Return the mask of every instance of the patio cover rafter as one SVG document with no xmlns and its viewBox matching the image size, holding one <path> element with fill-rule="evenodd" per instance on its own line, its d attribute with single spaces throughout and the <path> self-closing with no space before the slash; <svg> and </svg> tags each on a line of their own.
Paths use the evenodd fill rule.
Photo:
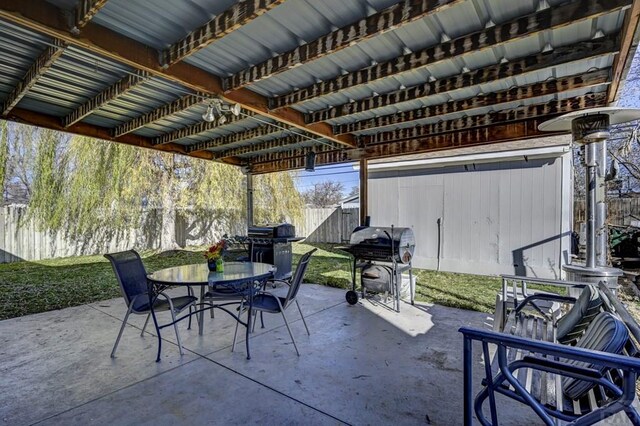
<svg viewBox="0 0 640 426">
<path fill-rule="evenodd" d="M 432 95 L 440 94 L 459 89 L 487 83 L 501 79 L 512 77 L 559 65 L 564 65 L 583 60 L 592 59 L 616 53 L 619 45 L 619 34 L 610 34 L 598 39 L 583 41 L 570 45 L 558 47 L 549 52 L 512 59 L 507 62 L 478 69 L 414 86 L 383 94 L 360 99 L 347 104 L 331 107 L 337 109 L 348 106 L 350 113 L 356 113 Z"/>
<path fill-rule="evenodd" d="M 153 145 L 157 145 L 169 143 L 178 140 L 192 136 L 195 136 L 204 132 L 216 129 L 222 129 L 227 125 L 231 124 L 249 117 L 253 117 L 255 113 L 248 111 L 239 116 L 231 115 L 227 115 L 227 123 L 224 125 L 220 125 L 215 121 L 213 122 L 199 121 L 193 125 L 178 129 L 174 131 L 155 138 L 153 140 Z"/>
<path fill-rule="evenodd" d="M 70 114 L 63 118 L 63 124 L 65 128 L 81 120 L 103 106 L 123 95 L 129 92 L 150 79 L 150 75 L 144 71 L 136 71 L 135 73 L 126 75 L 125 77 L 104 90 L 75 110 Z"/>
<path fill-rule="evenodd" d="M 166 144 L 159 147 L 153 145 L 149 138 L 144 137 L 132 134 L 126 134 L 116 139 L 111 134 L 110 129 L 81 122 L 76 123 L 66 128 L 63 127 L 60 118 L 19 108 L 18 108 L 12 110 L 7 118 L 20 123 L 32 125 L 55 130 L 63 131 L 75 134 L 99 139 L 108 140 L 144 148 L 152 148 L 161 150 L 167 152 L 185 155 L 190 155 L 194 157 L 211 160 L 213 156 L 208 152 L 203 152 L 191 154 L 187 153 L 183 145 L 177 144 Z"/>
<path fill-rule="evenodd" d="M 220 159 L 238 156 L 238 155 L 251 154 L 258 154 L 267 151 L 307 141 L 309 140 L 303 136 L 295 135 L 287 136 L 283 138 L 260 142 L 235 148 L 231 148 L 218 152 L 214 152 L 214 159 Z"/>
<path fill-rule="evenodd" d="M 334 53 L 362 41 L 400 27 L 432 14 L 434 14 L 464 0 L 405 0 L 384 10 L 322 36 L 315 40 L 273 57 L 259 64 L 243 70 L 224 80 L 224 89 L 231 90 L 243 87 L 255 81 L 271 77 L 329 54 Z"/>
<path fill-rule="evenodd" d="M 76 9 L 75 26 L 74 31 L 78 31 L 84 27 L 95 15 L 101 8 L 105 6 L 108 0 L 79 0 Z"/>
<path fill-rule="evenodd" d="M 167 117 L 185 110 L 206 100 L 207 94 L 195 94 L 193 95 L 186 95 L 168 104 L 166 104 L 150 112 L 136 118 L 115 128 L 113 132 L 114 137 L 118 137 L 128 133 L 132 132 L 149 124 Z"/>
<path fill-rule="evenodd" d="M 468 128 L 406 139 L 388 140 L 377 144 L 365 145 L 356 149 L 340 149 L 318 152 L 316 158 L 316 165 L 326 165 L 359 160 L 363 158 L 371 159 L 405 155 L 468 146 L 504 142 L 553 135 L 538 130 L 538 125 L 550 118 L 569 112 L 606 105 L 606 93 L 602 92 L 594 95 L 588 95 L 564 101 L 553 101 L 549 103 L 527 107 L 527 111 L 502 112 L 500 119 L 509 118 L 517 119 L 517 121 L 499 121 L 498 116 L 484 116 L 466 118 L 476 122 L 479 127 Z M 260 155 L 248 159 L 252 173 L 256 174 L 298 169 L 305 166 L 305 154 L 311 151 L 317 152 L 316 148 L 302 148 L 297 150 Z M 444 122 L 431 125 L 441 129 L 454 128 L 462 123 L 453 119 L 450 124 Z M 367 143 L 362 138 L 361 143 Z M 400 133 L 397 137 L 404 137 Z"/>
<path fill-rule="evenodd" d="M 271 106 L 275 109 L 358 85 L 369 83 L 408 71 L 425 67 L 439 62 L 500 45 L 534 35 L 546 30 L 558 28 L 587 19 L 593 19 L 599 16 L 619 10 L 630 5 L 633 0 L 609 0 L 605 2 L 598 0 L 577 0 L 565 5 L 546 9 L 504 24 L 499 25 L 418 51 L 403 55 L 396 58 L 345 74 L 275 98 Z"/>
<path fill-rule="evenodd" d="M 66 44 L 60 40 L 54 39 L 52 46 L 48 46 L 44 50 L 30 67 L 25 75 L 11 92 L 2 106 L 2 116 L 6 116 L 20 101 L 46 72 L 57 59 L 63 54 Z"/>
<path fill-rule="evenodd" d="M 625 80 L 631 65 L 633 57 L 632 52 L 636 52 L 640 38 L 640 31 L 638 30 L 640 25 L 640 0 L 634 0 L 631 8 L 626 15 L 621 32 L 622 38 L 620 45 L 620 51 L 613 65 L 612 83 L 609 87 L 608 96 L 608 103 L 613 103 L 617 101 L 617 97 L 621 83 Z"/>
<path fill-rule="evenodd" d="M 183 62 L 179 62 L 164 70 L 159 61 L 159 51 L 114 31 L 91 22 L 87 23 L 79 37 L 75 35 L 69 30 L 64 11 L 49 3 L 37 0 L 22 0 L 18 2 L 11 0 L 0 0 L 0 18 L 35 31 L 64 41 L 93 53 L 101 55 L 136 69 L 143 70 L 172 82 L 176 82 L 196 92 L 206 93 L 210 95 L 222 95 L 222 84 L 219 77 L 199 68 Z M 226 101 L 240 104 L 246 109 L 346 146 L 356 146 L 352 135 L 333 136 L 332 127 L 325 123 L 306 125 L 302 113 L 292 108 L 288 108 L 275 112 L 269 111 L 267 98 L 247 89 L 240 89 L 222 97 Z"/>
<path fill-rule="evenodd" d="M 234 133 L 192 145 L 187 148 L 188 152 L 192 152 L 204 150 L 229 144 L 242 142 L 244 141 L 261 137 L 266 137 L 275 138 L 281 135 L 291 134 L 287 129 L 282 129 L 266 124 L 243 132 Z"/>
<path fill-rule="evenodd" d="M 173 44 L 162 52 L 162 62 L 165 67 L 171 66 L 242 26 L 271 9 L 284 2 L 286 0 L 246 0 L 236 3 L 227 10 L 221 13 L 202 26 L 186 35 L 183 39 Z"/>
<path fill-rule="evenodd" d="M 554 114 L 558 112 L 569 112 L 581 109 L 606 105 L 606 92 L 597 92 L 567 99 L 557 100 L 517 107 L 501 111 L 495 111 L 481 115 L 472 115 L 457 119 L 391 130 L 374 134 L 361 136 L 357 138 L 360 145 L 365 146 L 386 142 L 420 138 L 425 136 L 483 126 L 488 126 L 522 119 Z"/>
<path fill-rule="evenodd" d="M 338 134 L 369 130 L 392 125 L 405 123 L 417 120 L 490 106 L 498 106 L 502 104 L 515 102 L 547 95 L 569 92 L 578 89 L 596 86 L 609 83 L 610 69 L 604 69 L 583 74 L 579 74 L 513 88 L 502 91 L 480 94 L 467 99 L 451 101 L 445 103 L 423 107 L 416 109 L 359 121 L 352 123 L 334 126 L 334 132 Z"/>
</svg>

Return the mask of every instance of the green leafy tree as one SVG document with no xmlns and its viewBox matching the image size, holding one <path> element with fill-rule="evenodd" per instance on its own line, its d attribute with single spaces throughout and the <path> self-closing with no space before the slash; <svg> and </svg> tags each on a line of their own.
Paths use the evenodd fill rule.
<svg viewBox="0 0 640 426">
<path fill-rule="evenodd" d="M 0 121 L 0 202 L 5 200 L 6 196 L 5 197 L 4 185 L 5 181 L 7 164 L 8 156 L 8 123 L 5 121 Z"/>
<path fill-rule="evenodd" d="M 60 133 L 39 129 L 37 148 L 32 173 L 32 192 L 29 205 L 30 217 L 36 218 L 42 227 L 53 231 L 64 230 L 68 237 L 89 244 L 104 242 L 123 236 L 132 229 L 160 229 L 160 235 L 144 236 L 150 240 L 158 241 L 161 249 L 174 249 L 179 245 L 176 239 L 176 222 L 188 219 L 188 238 L 201 238 L 213 227 L 220 233 L 242 233 L 246 219 L 246 181 L 239 168 L 219 163 L 78 136 L 74 137 L 67 143 Z M 254 184 L 255 222 L 267 222 L 298 219 L 302 213 L 303 202 L 290 173 L 276 173 L 255 177 Z"/>
</svg>

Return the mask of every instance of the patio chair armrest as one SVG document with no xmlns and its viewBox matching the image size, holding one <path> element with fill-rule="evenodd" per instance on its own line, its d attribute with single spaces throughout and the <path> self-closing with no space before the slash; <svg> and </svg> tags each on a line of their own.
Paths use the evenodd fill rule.
<svg viewBox="0 0 640 426">
<path fill-rule="evenodd" d="M 273 299 L 275 299 L 280 309 L 283 310 L 283 307 L 279 297 L 270 292 L 262 290 L 260 291 L 254 295 L 254 297 L 256 296 L 263 295 L 267 295 L 273 297 Z"/>
<path fill-rule="evenodd" d="M 554 301 L 572 304 L 576 302 L 576 298 L 568 296 L 564 296 L 560 295 L 543 293 L 538 293 L 526 297 L 523 301 L 519 303 L 515 310 L 516 314 L 529 304 L 532 304 L 537 300 Z"/>
<path fill-rule="evenodd" d="M 486 330 L 469 327 L 462 327 L 458 330 L 467 339 L 490 343 L 505 347 L 525 350 L 530 352 L 567 359 L 586 362 L 611 368 L 616 368 L 640 373 L 640 359 L 634 357 L 587 349 L 579 347 L 565 345 L 558 343 L 547 342 L 524 337 L 516 336 L 506 333 Z"/>
</svg>

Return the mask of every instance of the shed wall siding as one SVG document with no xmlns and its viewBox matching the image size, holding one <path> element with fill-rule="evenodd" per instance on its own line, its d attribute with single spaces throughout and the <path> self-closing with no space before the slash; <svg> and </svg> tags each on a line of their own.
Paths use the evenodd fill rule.
<svg viewBox="0 0 640 426">
<path fill-rule="evenodd" d="M 369 193 L 369 208 L 373 225 L 385 225 L 408 226 L 414 229 L 417 245 L 413 266 L 420 268 L 437 269 L 447 271 L 488 275 L 501 274 L 515 274 L 551 278 L 561 277 L 561 264 L 569 247 L 570 217 L 566 186 L 570 184 L 566 170 L 567 164 L 565 156 L 525 161 L 515 160 L 457 166 L 408 170 L 370 172 Z M 438 262 L 439 217 L 441 221 L 440 257 Z"/>
</svg>

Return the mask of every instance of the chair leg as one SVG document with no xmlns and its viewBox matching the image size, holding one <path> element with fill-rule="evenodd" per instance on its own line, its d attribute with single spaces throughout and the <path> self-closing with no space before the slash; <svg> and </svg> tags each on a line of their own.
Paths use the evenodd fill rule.
<svg viewBox="0 0 640 426">
<path fill-rule="evenodd" d="M 178 327 L 176 321 L 175 312 L 172 310 L 171 309 L 172 320 L 179 348 L 180 354 L 180 355 L 184 355 L 183 349 L 181 343 Z"/>
<path fill-rule="evenodd" d="M 258 312 L 256 311 L 254 311 L 253 316 L 253 322 L 251 330 L 252 333 L 255 332 L 255 326 L 257 318 Z"/>
<path fill-rule="evenodd" d="M 310 335 L 310 333 L 304 316 L 297 300 L 295 300 L 296 306 L 297 306 L 299 311 L 304 325 L 308 335 Z"/>
<path fill-rule="evenodd" d="M 192 305 L 190 306 L 189 307 L 189 312 L 188 327 L 187 327 L 189 331 L 191 329 L 192 317 L 193 308 L 196 307 Z"/>
<path fill-rule="evenodd" d="M 110 357 L 114 359 L 117 348 L 125 327 L 127 323 L 128 318 L 132 310 L 133 306 L 133 301 L 128 308 L 122 324 L 119 331 L 117 338 L 111 353 Z"/>
<path fill-rule="evenodd" d="M 298 349 L 293 335 L 286 317 L 284 310 L 281 310 L 281 313 L 283 317 L 285 324 L 290 336 L 297 354 L 299 357 L 300 355 L 299 351 Z"/>
<path fill-rule="evenodd" d="M 151 315 L 151 312 L 149 312 L 144 323 L 142 330 L 140 335 L 143 336 L 147 325 Z"/>
<path fill-rule="evenodd" d="M 234 352 L 237 338 L 237 334 L 240 321 L 240 316 L 241 316 L 244 304 L 244 300 L 241 300 L 241 303 L 239 309 L 238 316 L 238 320 L 236 321 L 236 325 L 234 335 L 232 346 L 232 352 Z M 247 319 L 247 328 L 249 325 L 249 319 Z"/>
<path fill-rule="evenodd" d="M 213 318 L 211 319 L 215 318 L 214 310 L 212 307 L 210 310 L 210 318 Z"/>
</svg>

